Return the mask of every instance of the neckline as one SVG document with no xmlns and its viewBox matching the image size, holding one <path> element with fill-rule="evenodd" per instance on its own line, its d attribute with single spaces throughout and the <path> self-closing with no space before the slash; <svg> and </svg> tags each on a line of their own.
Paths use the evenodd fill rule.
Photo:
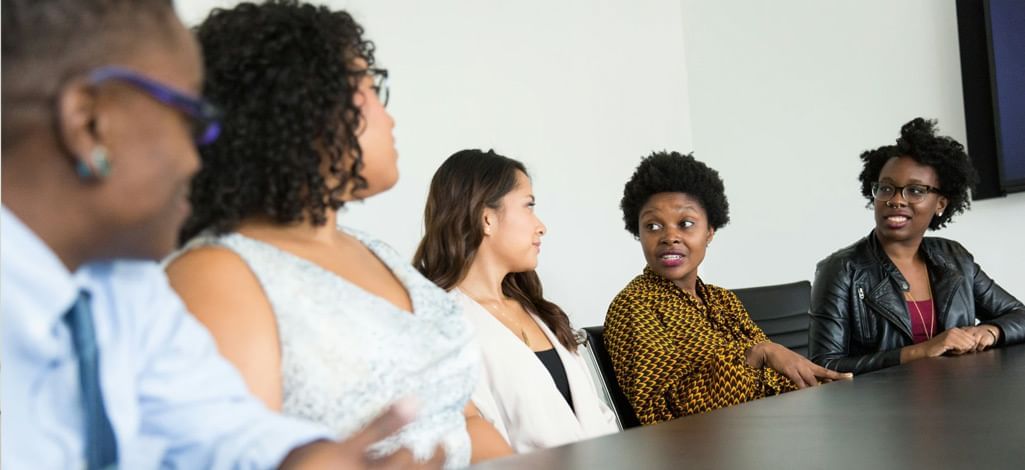
<svg viewBox="0 0 1025 470">
<path fill-rule="evenodd" d="M 389 311 L 408 317 L 416 318 L 421 316 L 416 297 L 412 288 L 397 271 L 395 267 L 386 260 L 362 236 L 356 233 L 337 227 L 337 230 L 353 237 L 381 262 L 396 279 L 409 296 L 412 312 L 402 309 L 386 299 L 369 291 L 345 278 L 327 269 L 315 262 L 265 241 L 250 237 L 239 232 L 234 232 L 230 234 L 269 248 L 301 265 L 305 265 L 322 274 L 326 275 L 350 289 L 355 291 L 359 294 L 371 299 L 388 307 Z"/>
<path fill-rule="evenodd" d="M 474 299 L 464 291 L 457 287 L 452 289 L 470 302 L 486 316 L 492 324 L 508 334 L 511 339 L 516 343 L 532 353 L 537 353 L 541 351 L 535 351 L 503 323 L 485 307 Z M 534 322 L 551 345 L 551 350 L 556 350 L 555 341 L 546 329 L 547 327 L 538 319 L 534 313 L 524 307 L 531 321 Z"/>
<path fill-rule="evenodd" d="M 694 304 L 698 307 L 708 308 L 708 296 L 707 286 L 702 280 L 700 276 L 696 277 L 695 290 L 695 295 L 683 290 L 672 281 L 660 275 L 648 266 L 645 266 L 642 275 L 653 281 L 657 285 L 670 290 L 680 297 Z"/>
</svg>

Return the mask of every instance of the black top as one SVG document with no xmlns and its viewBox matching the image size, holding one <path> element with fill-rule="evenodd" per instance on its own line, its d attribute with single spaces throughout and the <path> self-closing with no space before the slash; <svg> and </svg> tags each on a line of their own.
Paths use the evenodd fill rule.
<svg viewBox="0 0 1025 470">
<path fill-rule="evenodd" d="M 564 366 L 556 350 L 554 348 L 543 351 L 534 352 L 539 359 L 550 373 L 559 391 L 563 396 L 568 404 L 573 410 L 573 404 L 567 376 Z"/>
</svg>

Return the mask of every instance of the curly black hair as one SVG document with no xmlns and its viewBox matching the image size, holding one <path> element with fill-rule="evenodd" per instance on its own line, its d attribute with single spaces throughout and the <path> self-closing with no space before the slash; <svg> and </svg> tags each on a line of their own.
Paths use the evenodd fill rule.
<svg viewBox="0 0 1025 470">
<path fill-rule="evenodd" d="M 861 184 L 861 192 L 871 206 L 874 200 L 871 192 L 872 184 L 877 182 L 882 168 L 891 158 L 902 157 L 909 157 L 920 164 L 932 167 L 937 174 L 939 181 L 939 193 L 947 198 L 948 204 L 943 213 L 932 218 L 929 225 L 929 230 L 937 230 L 947 225 L 955 214 L 960 214 L 971 208 L 971 193 L 978 181 L 978 175 L 962 145 L 950 137 L 936 135 L 937 120 L 929 120 L 919 117 L 903 125 L 895 145 L 884 146 L 863 152 L 859 157 L 863 162 L 863 169 L 858 178 Z"/>
<path fill-rule="evenodd" d="M 698 200 L 707 213 L 709 224 L 713 229 L 719 229 L 729 223 L 729 206 L 724 189 L 724 184 L 717 171 L 694 158 L 693 153 L 684 155 L 677 152 L 653 152 L 643 159 L 625 186 L 620 205 L 626 230 L 635 236 L 639 236 L 639 228 L 638 224 L 641 208 L 654 194 L 666 192 L 685 193 Z"/>
<path fill-rule="evenodd" d="M 261 215 L 281 224 L 308 220 L 319 226 L 326 222 L 325 210 L 343 207 L 343 191 L 351 186 L 353 190 L 366 188 L 366 181 L 360 174 L 363 162 L 357 133 L 363 117 L 353 98 L 359 80 L 374 63 L 374 44 L 363 38 L 363 29 L 348 13 L 288 0 L 273 0 L 258 4 L 243 3 L 229 9 L 215 9 L 195 31 L 204 51 L 206 76 L 203 93 L 226 113 L 219 140 L 201 149 L 202 168 L 192 182 L 190 197 L 194 210 L 181 231 L 181 243 L 207 229 L 219 234 L 233 230 L 245 218 Z M 321 172 L 326 165 L 329 178 Z"/>
</svg>

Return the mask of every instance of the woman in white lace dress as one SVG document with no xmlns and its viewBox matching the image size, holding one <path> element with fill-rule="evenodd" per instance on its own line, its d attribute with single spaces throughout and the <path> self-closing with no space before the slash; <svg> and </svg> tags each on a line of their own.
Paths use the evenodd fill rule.
<svg viewBox="0 0 1025 470">
<path fill-rule="evenodd" d="M 384 244 L 365 234 L 337 228 L 339 208 L 351 200 L 364 199 L 388 189 L 398 180 L 391 118 L 385 110 L 387 72 L 374 66 L 373 45 L 362 38 L 362 29 L 347 13 L 287 1 L 215 10 L 196 31 L 205 53 L 206 95 L 224 107 L 223 133 L 217 143 L 202 150 L 203 167 L 191 186 L 190 200 L 195 210 L 183 229 L 182 240 L 191 240 L 167 266 L 170 279 L 193 313 L 210 329 L 223 355 L 236 365 L 252 391 L 274 409 L 327 424 L 344 436 L 359 429 L 394 401 L 411 394 L 421 404 L 418 418 L 396 435 L 372 449 L 384 453 L 402 446 L 426 460 L 440 444 L 446 453 L 446 467 L 462 467 L 473 461 L 512 452 L 497 432 L 468 401 L 479 373 L 479 350 L 457 304 Z"/>
</svg>

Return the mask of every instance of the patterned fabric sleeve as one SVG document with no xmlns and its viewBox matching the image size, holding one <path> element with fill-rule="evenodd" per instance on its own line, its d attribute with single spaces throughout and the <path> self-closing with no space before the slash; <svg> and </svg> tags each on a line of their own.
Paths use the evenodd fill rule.
<svg viewBox="0 0 1025 470">
<path fill-rule="evenodd" d="M 765 396 L 765 386 L 772 388 L 777 378 L 746 365 L 747 342 L 736 341 L 726 342 L 716 339 L 711 328 L 706 325 L 704 329 L 677 325 L 663 325 L 641 296 L 635 296 L 623 291 L 613 302 L 606 318 L 605 340 L 619 382 L 642 424 L 651 424 L 679 417 L 737 404 Z M 679 344 L 680 337 L 688 336 L 683 345 Z"/>
<path fill-rule="evenodd" d="M 732 312 L 741 334 L 750 340 L 745 346 L 745 351 L 750 347 L 770 340 L 761 328 L 751 319 L 750 315 L 737 296 L 731 291 L 723 289 L 726 295 L 726 307 Z M 773 369 L 767 367 L 763 369 L 764 375 L 763 386 L 761 396 L 768 396 L 796 390 L 797 386 L 791 381 Z"/>
<path fill-rule="evenodd" d="M 764 397 L 764 388 L 767 377 L 765 369 L 756 369 L 746 366 L 746 346 L 738 343 L 722 345 L 715 351 L 691 373 L 683 376 L 673 391 L 673 397 L 678 397 L 673 403 L 677 416 L 685 416 L 743 403 L 755 399 Z"/>
</svg>

